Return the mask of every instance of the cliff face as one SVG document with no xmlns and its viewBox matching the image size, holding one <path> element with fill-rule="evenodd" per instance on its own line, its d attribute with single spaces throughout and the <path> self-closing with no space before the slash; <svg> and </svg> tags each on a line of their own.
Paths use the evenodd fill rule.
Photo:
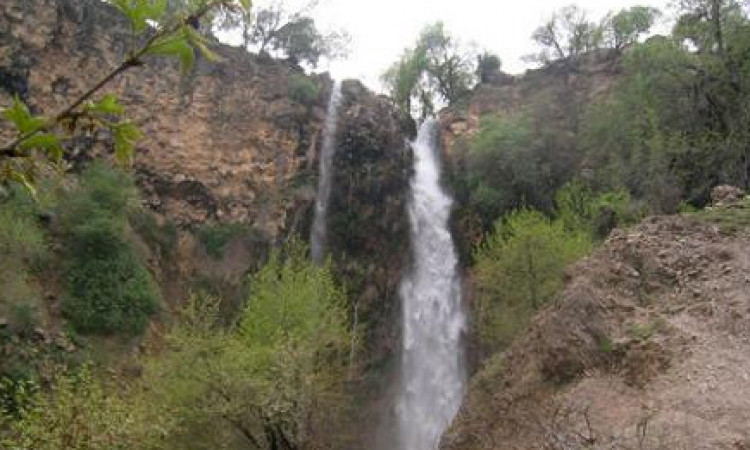
<svg viewBox="0 0 750 450">
<path fill-rule="evenodd" d="M 308 152 L 314 145 L 321 126 L 326 88 L 315 106 L 301 105 L 290 98 L 289 78 L 295 71 L 284 64 L 271 61 L 260 61 L 241 50 L 220 46 L 221 63 L 199 62 L 194 74 L 181 78 L 175 65 L 161 61 L 131 70 L 107 85 L 103 92 L 115 92 L 127 107 L 127 115 L 140 126 L 146 137 L 140 142 L 136 156 L 136 167 L 147 201 L 152 208 L 167 215 L 180 225 L 201 223 L 213 220 L 251 223 L 269 237 L 277 237 L 284 227 L 293 198 L 290 182 L 306 164 Z M 13 94 L 18 94 L 38 112 L 55 113 L 121 62 L 131 40 L 128 25 L 118 12 L 96 0 L 31 0 L 4 2 L 0 9 L 0 106 L 9 105 Z M 106 143 L 106 137 L 100 133 L 76 143 L 81 153 L 93 145 Z"/>
<path fill-rule="evenodd" d="M 488 116 L 506 116 L 524 112 L 533 117 L 544 121 L 550 129 L 564 136 L 572 137 L 577 131 L 580 115 L 588 104 L 608 93 L 617 80 L 621 70 L 617 55 L 604 51 L 591 54 L 571 67 L 561 62 L 556 63 L 544 68 L 527 71 L 524 75 L 514 76 L 498 72 L 486 82 L 478 85 L 472 94 L 462 106 L 444 109 L 440 114 L 444 147 L 452 160 L 459 158 L 462 147 L 457 141 L 474 136 L 481 125 L 482 119 Z"/>
<path fill-rule="evenodd" d="M 481 182 L 500 190 L 495 195 L 495 203 L 489 209 L 500 208 L 511 209 L 519 207 L 520 199 L 538 209 L 549 210 L 553 207 L 554 192 L 574 176 L 585 175 L 585 161 L 579 146 L 580 125 L 590 104 L 608 94 L 618 80 L 621 68 L 618 56 L 603 52 L 589 55 L 573 67 L 560 63 L 536 70 L 531 70 L 521 76 L 512 76 L 498 72 L 488 82 L 479 84 L 468 98 L 454 106 L 441 111 L 442 139 L 446 162 L 447 180 L 451 185 L 457 205 L 454 217 L 456 243 L 463 260 L 469 262 L 473 246 L 481 241 L 494 218 L 483 216 L 488 206 L 481 201 L 483 193 L 468 188 L 480 173 L 493 173 L 493 179 L 485 179 Z M 504 163 L 499 157 L 494 167 L 478 170 L 476 166 L 483 157 L 478 153 L 472 154 L 473 140 L 480 132 L 484 122 L 498 124 L 497 118 L 529 132 L 522 149 L 506 148 L 510 155 Z M 475 194 L 481 199 L 478 204 Z"/>
<path fill-rule="evenodd" d="M 747 379 L 750 373 L 748 315 L 750 311 L 749 267 L 750 198 L 744 204 L 718 208 L 711 212 L 681 217 L 655 217 L 628 231 L 616 230 L 598 251 L 569 269 L 569 283 L 557 302 L 544 310 L 506 352 L 494 357 L 473 379 L 460 414 L 443 439 L 442 449 L 526 449 L 633 448 L 656 449 L 691 448 L 748 448 L 750 441 L 747 425 L 750 415 Z"/>
<path fill-rule="evenodd" d="M 410 253 L 407 202 L 412 165 L 412 154 L 402 127 L 403 119 L 384 98 L 376 98 L 367 103 L 360 102 L 365 89 L 359 82 L 346 82 L 343 86 L 344 93 L 337 154 L 335 159 L 329 222 L 330 251 L 345 279 L 364 281 L 353 286 L 360 321 L 368 325 L 368 341 L 378 348 L 368 348 L 367 357 L 370 361 L 388 358 L 397 352 L 399 340 L 398 324 L 398 286 Z"/>
<path fill-rule="evenodd" d="M 152 241 L 173 239 L 175 248 L 168 255 L 143 238 L 141 247 L 167 298 L 175 302 L 185 297 L 192 288 L 209 285 L 228 301 L 241 303 L 247 274 L 262 263 L 268 248 L 297 233 L 306 239 L 314 201 L 322 127 L 332 83 L 327 74 L 308 77 L 319 89 L 319 98 L 305 104 L 293 99 L 293 80 L 305 74 L 286 63 L 248 54 L 243 50 L 218 44 L 213 47 L 222 59 L 218 62 L 198 61 L 194 72 L 182 78 L 176 65 L 159 59 L 121 75 L 102 91 L 116 93 L 126 107 L 126 115 L 145 132 L 135 154 L 135 173 L 147 207 L 157 215 L 152 228 L 174 223 L 177 237 L 161 236 L 162 227 L 150 236 Z M 359 323 L 368 329 L 367 349 L 379 348 L 378 359 L 394 350 L 397 283 L 409 253 L 406 208 L 411 155 L 406 146 L 405 122 L 385 99 L 377 97 L 357 82 L 345 82 L 331 205 L 329 242 L 336 266 L 350 292 Z M 9 106 L 17 94 L 37 113 L 54 114 L 99 80 L 122 60 L 131 43 L 128 25 L 118 11 L 98 0 L 14 0 L 0 3 L 0 107 Z M 74 169 L 80 161 L 111 152 L 111 139 L 102 131 L 66 144 L 71 151 L 66 156 Z M 232 225 L 251 230 L 228 238 L 220 255 L 212 255 L 201 240 L 202 229 Z M 0 125 L 0 137 L 9 132 Z"/>
</svg>

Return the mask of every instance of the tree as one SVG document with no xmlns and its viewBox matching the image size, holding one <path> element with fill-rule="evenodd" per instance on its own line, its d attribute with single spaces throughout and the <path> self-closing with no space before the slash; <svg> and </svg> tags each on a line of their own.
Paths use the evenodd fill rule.
<svg viewBox="0 0 750 450">
<path fill-rule="evenodd" d="M 308 259 L 306 247 L 294 241 L 281 252 L 273 252 L 269 261 L 253 278 L 250 299 L 235 328 L 222 328 L 219 324 L 219 301 L 196 298 L 183 310 L 179 324 L 166 337 L 172 350 L 147 360 L 143 385 L 151 394 L 153 403 L 173 415 L 174 422 L 166 431 L 175 448 L 183 448 L 188 443 L 207 448 L 243 447 L 288 449 L 297 448 L 316 439 L 336 439 L 332 436 L 320 436 L 316 425 L 342 413 L 342 386 L 351 336 L 343 291 L 334 283 L 330 265 L 319 268 Z M 319 442 L 319 448 L 331 447 Z M 204 433 L 209 426 L 213 433 Z"/>
<path fill-rule="evenodd" d="M 624 186 L 637 198 L 647 200 L 653 212 L 676 212 L 682 200 L 700 208 L 708 202 L 711 188 L 719 183 L 748 187 L 750 175 L 750 136 L 746 124 L 750 111 L 747 105 L 750 97 L 746 74 L 750 66 L 750 21 L 735 1 L 697 1 L 681 2 L 678 11 L 680 15 L 671 36 L 658 36 L 628 48 L 622 60 L 625 76 L 610 96 L 590 106 L 583 124 L 579 145 L 594 169 L 596 181 L 613 189 Z"/>
<path fill-rule="evenodd" d="M 623 9 L 615 14 L 611 14 L 604 19 L 605 38 L 606 44 L 610 47 L 620 51 L 626 47 L 637 42 L 642 35 L 648 33 L 661 13 L 658 9 L 649 7 L 639 6 L 635 6 L 628 9 Z"/>
<path fill-rule="evenodd" d="M 245 49 L 254 46 L 260 54 L 266 54 L 273 50 L 276 54 L 285 56 L 296 64 L 303 62 L 316 66 L 321 57 L 335 59 L 346 55 L 350 39 L 349 35 L 343 31 L 332 31 L 328 33 L 322 33 L 316 26 L 314 21 L 309 15 L 318 4 L 317 0 L 309 1 L 296 11 L 292 11 L 280 0 L 265 7 L 258 8 L 253 16 L 242 18 L 244 43 Z"/>
<path fill-rule="evenodd" d="M 130 51 L 120 65 L 113 69 L 92 87 L 59 112 L 48 117 L 34 116 L 18 96 L 12 106 L 2 111 L 2 116 L 15 130 L 15 138 L 0 147 L 0 183 L 17 182 L 33 191 L 34 178 L 39 158 L 57 164 L 62 162 L 64 151 L 62 140 L 65 136 L 93 127 L 103 127 L 109 129 L 113 137 L 115 153 L 119 161 L 125 164 L 130 162 L 135 142 L 141 138 L 140 131 L 130 121 L 123 119 L 124 109 L 115 96 L 110 94 L 104 95 L 97 101 L 91 100 L 113 80 L 130 69 L 144 65 L 147 58 L 151 56 L 171 57 L 179 60 L 183 73 L 192 68 L 196 51 L 211 59 L 217 58 L 208 48 L 206 38 L 196 31 L 201 20 L 214 11 L 231 11 L 241 7 L 249 7 L 249 0 L 198 0 L 190 3 L 191 9 L 172 14 L 168 10 L 167 0 L 107 0 L 129 19 L 132 32 L 143 44 Z"/>
<path fill-rule="evenodd" d="M 414 48 L 405 50 L 401 59 L 397 61 L 385 72 L 381 78 L 396 102 L 405 112 L 412 114 L 411 107 L 415 99 L 421 103 L 421 116 L 425 117 L 433 114 L 436 101 L 441 101 L 453 105 L 469 93 L 474 82 L 475 64 L 475 57 L 446 31 L 443 22 L 437 22 L 423 28 Z"/>
<path fill-rule="evenodd" d="M 390 93 L 391 97 L 401 110 L 409 114 L 412 114 L 412 98 L 421 98 L 420 91 L 421 88 L 420 83 L 427 64 L 426 55 L 418 49 L 414 50 L 407 48 L 404 52 L 400 60 L 396 61 L 381 77 L 382 82 Z M 426 106 L 423 101 L 423 115 L 426 115 L 426 110 L 432 109 L 431 103 Z"/>
<path fill-rule="evenodd" d="M 443 22 L 437 22 L 424 28 L 417 43 L 417 48 L 422 49 L 427 58 L 426 72 L 429 82 L 439 97 L 451 105 L 467 94 L 470 90 L 474 81 L 473 72 L 474 74 L 473 58 L 470 54 L 460 47 L 455 38 L 446 31 Z"/>
<path fill-rule="evenodd" d="M 485 52 L 477 56 L 477 62 L 476 75 L 480 83 L 485 83 L 490 81 L 495 74 L 500 71 L 502 64 L 501 60 L 497 55 L 487 52 Z"/>
<path fill-rule="evenodd" d="M 726 42 L 727 34 L 733 31 L 728 29 L 739 26 L 744 22 L 744 17 L 741 3 L 736 0 L 680 0 L 677 5 L 680 16 L 675 27 L 674 33 L 677 38 L 690 42 L 699 52 L 714 53 L 726 57 L 727 44 Z"/>
<path fill-rule="evenodd" d="M 131 178 L 124 172 L 107 168 L 104 164 L 93 164 L 82 174 L 80 188 L 69 191 L 62 201 L 59 213 L 63 240 L 70 256 L 65 267 L 68 289 L 62 305 L 63 314 L 77 331 L 102 334 L 121 333 L 136 335 L 142 332 L 158 308 L 159 298 L 158 291 L 151 275 L 126 237 L 127 217 L 133 211 L 137 211 L 137 189 Z"/>
<path fill-rule="evenodd" d="M 48 389 L 44 391 L 38 383 L 26 382 L 14 387 L 22 400 L 16 412 L 12 413 L 0 407 L 0 447 L 17 450 L 53 450 L 57 449 L 92 450 L 146 448 L 163 448 L 161 428 L 169 420 L 168 416 L 148 415 L 148 400 L 147 396 L 131 397 L 125 392 L 118 391 L 99 377 L 88 364 L 79 369 L 53 373 L 48 382 Z M 8 381 L 0 379 L 0 386 Z"/>
<path fill-rule="evenodd" d="M 533 33 L 532 38 L 541 48 L 540 52 L 528 58 L 545 64 L 558 60 L 569 62 L 584 53 L 598 48 L 602 41 L 602 28 L 588 18 L 586 12 L 575 5 L 570 5 L 555 12 L 548 22 L 541 26 Z"/>
<path fill-rule="evenodd" d="M 522 209 L 514 212 L 496 223 L 496 230 L 477 251 L 475 268 L 478 291 L 478 302 L 475 315 L 480 338 L 488 349 L 495 351 L 504 349 L 525 326 L 538 308 L 552 299 L 562 286 L 565 266 L 590 251 L 591 244 L 588 234 L 579 230 L 567 231 L 560 221 L 552 221 L 538 211 Z"/>
<path fill-rule="evenodd" d="M 110 379 L 107 372 L 98 375 L 91 367 L 53 375 L 44 387 L 31 382 L 13 386 L 19 403 L 13 412 L 0 402 L 0 447 L 22 450 L 85 449 L 103 449 L 265 448 L 283 450 L 302 448 L 346 448 L 333 442 L 339 437 L 328 435 L 322 427 L 328 422 L 340 419 L 348 412 L 343 383 L 352 334 L 347 318 L 344 292 L 334 281 L 330 264 L 319 268 L 307 257 L 307 248 L 294 241 L 281 252 L 274 252 L 269 261 L 253 279 L 251 296 L 237 324 L 227 327 L 222 324 L 219 299 L 195 296 L 180 310 L 174 324 L 166 330 L 163 349 L 158 354 L 140 356 L 142 375 L 128 383 Z"/>
<path fill-rule="evenodd" d="M 345 32 L 334 32 L 324 35 L 319 32 L 312 18 L 303 17 L 298 20 L 289 23 L 280 28 L 271 42 L 273 49 L 284 55 L 295 64 L 305 62 L 316 67 L 321 57 L 329 59 L 335 59 L 346 55 L 350 37 Z"/>
</svg>

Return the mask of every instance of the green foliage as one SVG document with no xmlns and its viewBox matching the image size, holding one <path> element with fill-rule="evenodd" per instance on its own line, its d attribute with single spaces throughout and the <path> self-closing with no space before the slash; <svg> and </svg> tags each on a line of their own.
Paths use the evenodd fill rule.
<svg viewBox="0 0 750 450">
<path fill-rule="evenodd" d="M 602 28 L 590 20 L 586 12 L 574 4 L 556 11 L 551 18 L 543 25 L 536 29 L 531 38 L 540 46 L 540 52 L 528 58 L 546 64 L 556 60 L 572 60 L 584 53 L 598 48 L 602 40 Z"/>
<path fill-rule="evenodd" d="M 37 212 L 33 200 L 22 190 L 16 189 L 9 198 L 0 201 L 0 274 L 0 316 L 9 321 L 10 331 L 23 335 L 30 334 L 37 322 L 41 295 L 37 286 L 36 277 L 41 265 L 48 255 L 48 250 L 45 236 L 36 214 Z"/>
<path fill-rule="evenodd" d="M 253 279 L 253 290 L 237 329 L 221 329 L 219 302 L 208 298 L 194 298 L 183 311 L 181 321 L 168 335 L 171 351 L 147 361 L 144 384 L 148 386 L 152 405 L 170 412 L 172 421 L 164 430 L 173 448 L 183 448 L 187 445 L 205 448 L 249 447 L 268 448 L 275 442 L 285 440 L 295 445 L 303 445 L 317 434 L 314 425 L 317 420 L 336 414 L 342 408 L 340 393 L 350 335 L 342 291 L 334 282 L 329 265 L 319 269 L 307 258 L 307 249 L 293 242 L 283 253 L 274 253 L 267 264 Z M 205 433 L 208 426 L 213 432 Z"/>
<path fill-rule="evenodd" d="M 121 64 L 106 75 L 96 84 L 60 112 L 48 117 L 33 116 L 26 105 L 18 97 L 11 106 L 2 110 L 2 117 L 15 128 L 16 134 L 8 143 L 0 147 L 0 185 L 14 182 L 24 186 L 31 192 L 35 192 L 35 178 L 39 161 L 50 162 L 59 165 L 63 160 L 64 148 L 62 142 L 65 138 L 96 127 L 106 128 L 111 132 L 116 158 L 123 164 L 131 164 L 135 143 L 143 137 L 140 131 L 132 122 L 120 118 L 124 113 L 124 109 L 112 94 L 108 94 L 96 103 L 92 100 L 109 82 L 127 70 L 144 64 L 144 58 L 151 56 L 169 57 L 178 60 L 183 74 L 192 69 L 197 51 L 209 60 L 217 60 L 217 56 L 209 50 L 207 39 L 196 31 L 197 23 L 214 9 L 226 12 L 239 8 L 249 9 L 249 0 L 211 0 L 188 2 L 176 11 L 169 9 L 167 0 L 107 0 L 129 19 L 134 37 L 133 42 L 143 42 L 140 47 L 130 50 Z"/>
<path fill-rule="evenodd" d="M 590 232 L 594 238 L 600 240 L 606 238 L 611 230 L 619 226 L 632 225 L 642 218 L 642 214 L 635 205 L 629 193 L 622 189 L 612 192 L 606 192 L 597 195 L 579 180 L 573 180 L 561 188 L 555 196 L 556 209 L 558 218 L 568 230 L 578 230 Z"/>
<path fill-rule="evenodd" d="M 496 231 L 477 252 L 475 270 L 478 289 L 478 298 L 476 312 L 476 326 L 481 341 L 488 350 L 499 350 L 505 348 L 519 332 L 523 330 L 537 309 L 552 299 L 563 285 L 564 270 L 566 265 L 586 254 L 591 248 L 591 241 L 587 233 L 579 230 L 567 231 L 561 221 L 552 221 L 539 212 L 531 210 L 518 210 L 496 224 Z"/>
<path fill-rule="evenodd" d="M 500 71 L 502 64 L 501 60 L 497 55 L 487 52 L 486 52 L 477 56 L 477 62 L 476 75 L 480 82 L 484 83 L 489 81 L 493 75 Z"/>
<path fill-rule="evenodd" d="M 690 213 L 690 217 L 701 222 L 712 224 L 718 226 L 723 233 L 729 234 L 733 234 L 746 231 L 750 228 L 750 198 L 746 198 L 739 203 L 729 206 L 723 206 L 707 208 L 704 210 Z"/>
<path fill-rule="evenodd" d="M 332 60 L 346 55 L 350 37 L 345 31 L 338 31 L 323 33 L 319 30 L 310 14 L 317 4 L 316 0 L 303 4 L 298 11 L 291 11 L 285 2 L 280 1 L 257 9 L 254 14 L 246 14 L 234 19 L 243 27 L 243 38 L 245 47 L 256 46 L 260 54 L 264 54 L 271 50 L 277 55 L 286 57 L 295 64 L 306 63 L 315 67 L 321 58 Z"/>
<path fill-rule="evenodd" d="M 126 237 L 126 220 L 130 211 L 136 207 L 137 195 L 132 180 L 123 172 L 97 164 L 88 169 L 82 176 L 81 187 L 69 193 L 61 205 L 61 219 L 63 238 L 71 257 L 66 266 L 68 293 L 63 302 L 63 314 L 79 332 L 106 333 L 122 332 L 136 335 L 144 329 L 158 305 L 158 294 L 150 274 Z"/>
<path fill-rule="evenodd" d="M 630 8 L 621 10 L 617 13 L 605 18 L 605 31 L 607 43 L 612 47 L 619 50 L 638 42 L 639 37 L 649 32 L 660 15 L 660 11 L 656 8 L 641 6 L 635 6 Z"/>
<path fill-rule="evenodd" d="M 330 352 L 325 349 L 340 350 L 348 345 L 348 336 L 344 293 L 335 285 L 329 266 L 319 269 L 308 260 L 307 249 L 300 244 L 293 244 L 286 248 L 284 258 L 277 252 L 272 254 L 269 261 L 254 278 L 251 299 L 240 327 L 244 339 L 266 350 L 271 357 L 280 346 L 290 349 L 295 348 L 299 350 L 298 363 L 302 363 L 312 372 L 323 369 Z M 306 353 L 305 348 L 312 350 Z"/>
<path fill-rule="evenodd" d="M 478 215 L 484 230 L 489 230 L 496 219 L 512 210 L 529 206 L 544 210 L 551 210 L 556 175 L 550 172 L 551 165 L 548 161 L 549 155 L 535 130 L 535 126 L 531 121 L 528 114 L 486 117 L 482 122 L 479 131 L 468 145 L 468 152 L 465 157 L 464 170 L 454 181 L 457 199 Z"/>
<path fill-rule="evenodd" d="M 142 238 L 151 249 L 160 253 L 162 257 L 170 256 L 176 251 L 178 243 L 178 231 L 176 225 L 171 221 L 167 219 L 160 223 L 154 214 L 145 210 L 133 212 L 129 216 L 129 222 L 138 235 Z"/>
<path fill-rule="evenodd" d="M 675 213 L 684 201 L 700 208 L 708 202 L 711 188 L 719 183 L 748 187 L 750 172 L 747 144 L 750 134 L 744 124 L 749 115 L 746 77 L 750 63 L 746 52 L 741 55 L 735 52 L 750 48 L 750 33 L 747 18 L 730 2 L 710 2 L 696 1 L 683 3 L 683 13 L 671 37 L 655 37 L 645 43 L 630 46 L 624 56 L 625 77 L 609 97 L 589 107 L 582 122 L 579 144 L 594 170 L 596 182 L 602 190 L 610 190 L 623 186 L 637 198 L 645 200 L 653 213 Z M 690 43 L 699 51 L 690 51 L 685 44 Z M 712 5 L 725 5 L 715 10 Z"/>
<path fill-rule="evenodd" d="M 317 101 L 319 94 L 319 87 L 310 78 L 303 75 L 293 75 L 290 77 L 289 94 L 292 100 L 307 106 L 313 105 Z"/>
<path fill-rule="evenodd" d="M 449 34 L 445 29 L 443 22 L 436 22 L 423 28 L 413 49 L 406 49 L 401 59 L 397 61 L 383 74 L 382 79 L 392 97 L 405 113 L 412 114 L 412 100 L 418 100 L 421 104 L 421 117 L 426 117 L 434 113 L 436 100 L 446 102 L 450 105 L 454 105 L 469 93 L 474 82 L 474 56 L 460 45 L 456 38 Z"/>
<path fill-rule="evenodd" d="M 427 65 L 426 56 L 424 51 L 407 49 L 399 61 L 396 62 L 380 77 L 390 93 L 391 97 L 404 112 L 411 114 L 412 110 L 412 101 L 413 97 L 431 100 L 428 96 L 421 95 L 419 84 Z M 431 103 L 427 104 L 422 103 L 422 109 L 428 111 L 432 109 Z"/>
<path fill-rule="evenodd" d="M 217 223 L 203 226 L 198 230 L 197 235 L 199 239 L 204 246 L 209 256 L 217 259 L 222 257 L 226 246 L 234 239 L 245 236 L 251 236 L 254 231 L 245 224 L 235 223 Z"/>
<path fill-rule="evenodd" d="M 135 33 L 141 33 L 148 29 L 149 25 L 149 21 L 156 21 L 162 19 L 166 10 L 167 0 L 109 0 L 109 2 L 119 9 L 129 20 Z"/>
<path fill-rule="evenodd" d="M 90 366 L 84 366 L 81 370 L 56 372 L 49 381 L 49 390 L 42 390 L 38 383 L 31 381 L 17 383 L 13 386 L 21 406 L 16 411 L 0 410 L 0 447 L 12 450 L 52 450 L 61 449 L 82 450 L 146 448 L 159 448 L 154 443 L 159 443 L 159 426 L 164 419 L 143 414 L 146 397 L 126 397 L 124 392 L 115 391 L 96 375 Z M 8 386 L 9 380 L 3 380 L 0 385 Z"/>
</svg>

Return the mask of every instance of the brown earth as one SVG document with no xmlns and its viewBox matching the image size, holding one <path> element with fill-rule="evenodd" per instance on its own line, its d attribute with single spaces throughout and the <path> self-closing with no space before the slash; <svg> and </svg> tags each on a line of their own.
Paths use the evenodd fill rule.
<svg viewBox="0 0 750 450">
<path fill-rule="evenodd" d="M 690 216 L 655 217 L 627 231 L 616 230 L 602 247 L 570 269 L 567 286 L 557 302 L 543 311 L 507 351 L 491 359 L 472 381 L 465 402 L 457 419 L 442 441 L 441 449 L 750 449 L 750 200 Z"/>
</svg>

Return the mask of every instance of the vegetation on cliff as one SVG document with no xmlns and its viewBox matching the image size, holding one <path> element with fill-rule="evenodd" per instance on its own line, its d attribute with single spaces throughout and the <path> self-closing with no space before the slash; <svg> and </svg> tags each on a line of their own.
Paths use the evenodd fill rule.
<svg viewBox="0 0 750 450">
<path fill-rule="evenodd" d="M 709 264 L 696 269 L 678 269 L 674 281 L 640 244 L 679 238 L 663 233 L 671 227 L 655 220 L 658 229 L 607 238 L 615 226 L 631 225 L 649 214 L 689 212 L 709 206 L 712 189 L 728 183 L 747 191 L 750 173 L 746 114 L 750 92 L 747 75 L 750 20 L 739 1 L 708 0 L 679 3 L 675 8 L 674 27 L 669 35 L 641 39 L 659 13 L 649 8 L 635 7 L 593 22 L 577 7 L 563 9 L 533 35 L 541 50 L 534 58 L 545 66 L 516 79 L 499 79 L 478 85 L 472 98 L 444 113 L 450 181 L 459 201 L 457 225 L 476 290 L 472 299 L 477 359 L 486 363 L 473 381 L 466 407 L 445 442 L 446 448 L 525 448 L 544 445 L 553 448 L 603 448 L 612 441 L 641 448 L 673 448 L 686 439 L 669 416 L 672 407 L 654 407 L 646 418 L 633 410 L 602 412 L 610 406 L 586 401 L 599 395 L 594 381 L 601 372 L 651 393 L 650 381 L 662 373 L 679 390 L 681 369 L 670 370 L 672 358 L 687 351 L 676 343 L 685 331 L 670 304 L 685 298 L 677 285 L 709 281 L 695 274 L 717 269 Z M 621 266 L 612 269 L 616 276 L 588 279 L 580 273 L 608 263 L 601 249 L 573 268 L 567 266 L 604 240 L 606 248 L 616 247 L 626 262 L 630 276 L 640 280 L 641 286 L 612 295 L 597 289 L 617 291 L 623 286 Z M 692 217 L 711 217 L 744 246 L 747 229 L 743 205 L 720 206 Z M 676 222 L 672 231 L 681 236 L 696 233 L 695 252 L 712 254 L 713 231 Z M 731 411 L 719 408 L 728 422 L 710 427 L 711 442 L 744 442 L 722 435 L 738 429 Z M 715 300 L 730 309 L 747 304 L 747 295 L 726 294 L 739 286 L 732 280 L 721 286 Z M 700 364 L 702 356 L 678 357 L 680 367 Z M 638 313 L 625 309 L 615 298 L 627 298 L 637 303 Z M 702 328 L 693 334 L 709 347 L 713 338 Z M 727 255 L 728 264 L 744 267 L 745 258 Z M 654 251 L 661 258 L 672 258 L 672 250 Z M 616 415 L 622 428 L 610 433 Z M 703 287 L 696 287 L 693 296 L 702 298 Z M 707 397 L 706 404 L 721 402 Z"/>
<path fill-rule="evenodd" d="M 306 246 L 293 242 L 280 253 L 276 252 L 253 279 L 251 296 L 237 323 L 230 327 L 222 326 L 218 300 L 208 297 L 196 297 L 183 308 L 164 338 L 165 351 L 142 357 L 137 361 L 143 372 L 135 379 L 106 376 L 86 365 L 51 374 L 51 391 L 46 391 L 35 379 L 3 383 L 4 406 L 0 421 L 0 444 L 15 449 L 103 448 L 298 448 L 305 445 L 326 447 L 346 438 L 346 433 L 331 434 L 330 424 L 345 420 L 347 397 L 344 387 L 353 339 L 347 319 L 344 294 L 333 280 L 330 265 L 319 269 L 308 259 Z"/>
<path fill-rule="evenodd" d="M 476 359 L 488 361 L 470 391 L 470 408 L 484 406 L 477 398 L 502 385 L 519 398 L 551 391 L 594 369 L 622 375 L 628 386 L 643 387 L 682 348 L 667 325 L 673 306 L 685 321 L 710 310 L 740 336 L 746 332 L 735 316 L 722 317 L 706 298 L 713 286 L 699 275 L 724 276 L 746 266 L 743 259 L 729 269 L 702 266 L 690 255 L 665 262 L 645 233 L 689 239 L 686 229 L 700 236 L 711 264 L 726 264 L 724 252 L 734 241 L 719 233 L 742 233 L 748 227 L 747 205 L 693 214 L 690 222 L 656 222 L 635 233 L 636 253 L 620 234 L 606 240 L 615 227 L 636 223 L 648 214 L 694 210 L 708 205 L 710 190 L 721 183 L 750 188 L 750 52 L 750 20 L 740 3 L 730 0 L 680 1 L 671 34 L 644 39 L 660 12 L 636 6 L 595 21 L 573 6 L 559 11 L 533 34 L 542 68 L 517 79 L 501 73 L 499 56 L 469 51 L 438 22 L 427 27 L 384 77 L 393 102 L 366 94 L 359 83 L 344 82 L 344 105 L 329 224 L 331 263 L 316 268 L 293 235 L 305 226 L 306 168 L 315 159 L 319 106 L 328 89 L 328 78 L 305 76 L 299 66 L 338 53 L 341 35 L 323 36 L 305 10 L 293 13 L 279 6 L 254 11 L 230 1 L 111 1 L 128 19 L 137 44 L 121 63 L 57 114 L 44 117 L 22 92 L 2 115 L 14 128 L 0 160 L 0 446 L 21 449 L 92 448 L 359 448 L 361 422 L 373 417 L 369 402 L 387 386 L 398 346 L 398 284 L 408 261 L 406 201 L 411 155 L 404 143 L 405 116 L 414 112 L 427 117 L 445 103 L 446 181 L 458 200 L 454 226 L 475 288 L 471 299 Z M 170 56 L 186 69 L 195 64 L 197 52 L 210 58 L 208 30 L 194 23 L 205 15 L 206 23 L 242 29 L 245 47 L 288 59 L 295 68 L 269 66 L 267 78 L 283 80 L 273 89 L 255 88 L 252 99 L 275 120 L 252 135 L 230 157 L 211 147 L 252 117 L 210 116 L 215 129 L 203 161 L 189 161 L 182 152 L 161 167 L 192 164 L 217 175 L 209 181 L 178 173 L 169 181 L 142 168 L 138 176 L 151 178 L 148 192 L 139 193 L 132 174 L 72 151 L 101 129 L 115 156 L 128 161 L 142 132 L 126 118 L 124 102 L 101 90 L 126 71 L 150 61 L 146 56 Z M 244 222 L 228 215 L 241 207 L 237 189 L 270 203 L 300 201 L 294 217 L 267 219 L 269 207 Z M 145 195 L 153 208 L 180 201 L 201 212 L 201 219 L 174 224 L 168 214 L 157 217 L 142 207 Z M 591 279 L 566 290 L 572 263 L 593 252 L 593 263 L 583 267 Z M 464 413 L 456 433 L 493 423 L 481 411 Z M 179 136 L 184 115 L 194 114 L 203 127 L 210 104 L 202 103 L 197 112 L 180 109 L 172 129 Z M 529 361 L 530 388 L 513 378 L 529 348 L 539 350 Z M 664 299 L 675 284 L 700 300 L 696 305 Z M 246 100 L 221 86 L 209 92 L 244 109 Z M 548 417 L 556 438 L 577 439 L 559 431 L 570 415 Z M 162 140 L 147 151 L 180 149 L 182 142 Z M 270 150 L 251 162 L 242 160 L 254 144 Z M 736 276 L 727 291 L 739 298 L 747 280 Z M 277 233 L 270 238 L 260 231 L 262 220 L 276 220 Z M 74 173 L 59 177 L 43 168 L 50 161 Z M 197 291 L 186 305 L 167 293 Z M 231 175 L 243 180 L 232 191 L 223 183 Z M 239 77 L 231 68 L 221 66 L 222 80 Z M 598 271 L 608 258 L 619 264 L 610 271 Z M 219 208 L 211 190 L 227 191 Z M 266 184 L 242 177 L 250 170 Z M 744 318 L 740 300 L 730 310 Z M 272 161 L 289 160 L 286 172 Z M 157 116 L 140 118 L 145 129 Z M 274 155 L 280 142 L 290 151 Z M 285 185 L 270 193 L 261 187 Z"/>
</svg>

